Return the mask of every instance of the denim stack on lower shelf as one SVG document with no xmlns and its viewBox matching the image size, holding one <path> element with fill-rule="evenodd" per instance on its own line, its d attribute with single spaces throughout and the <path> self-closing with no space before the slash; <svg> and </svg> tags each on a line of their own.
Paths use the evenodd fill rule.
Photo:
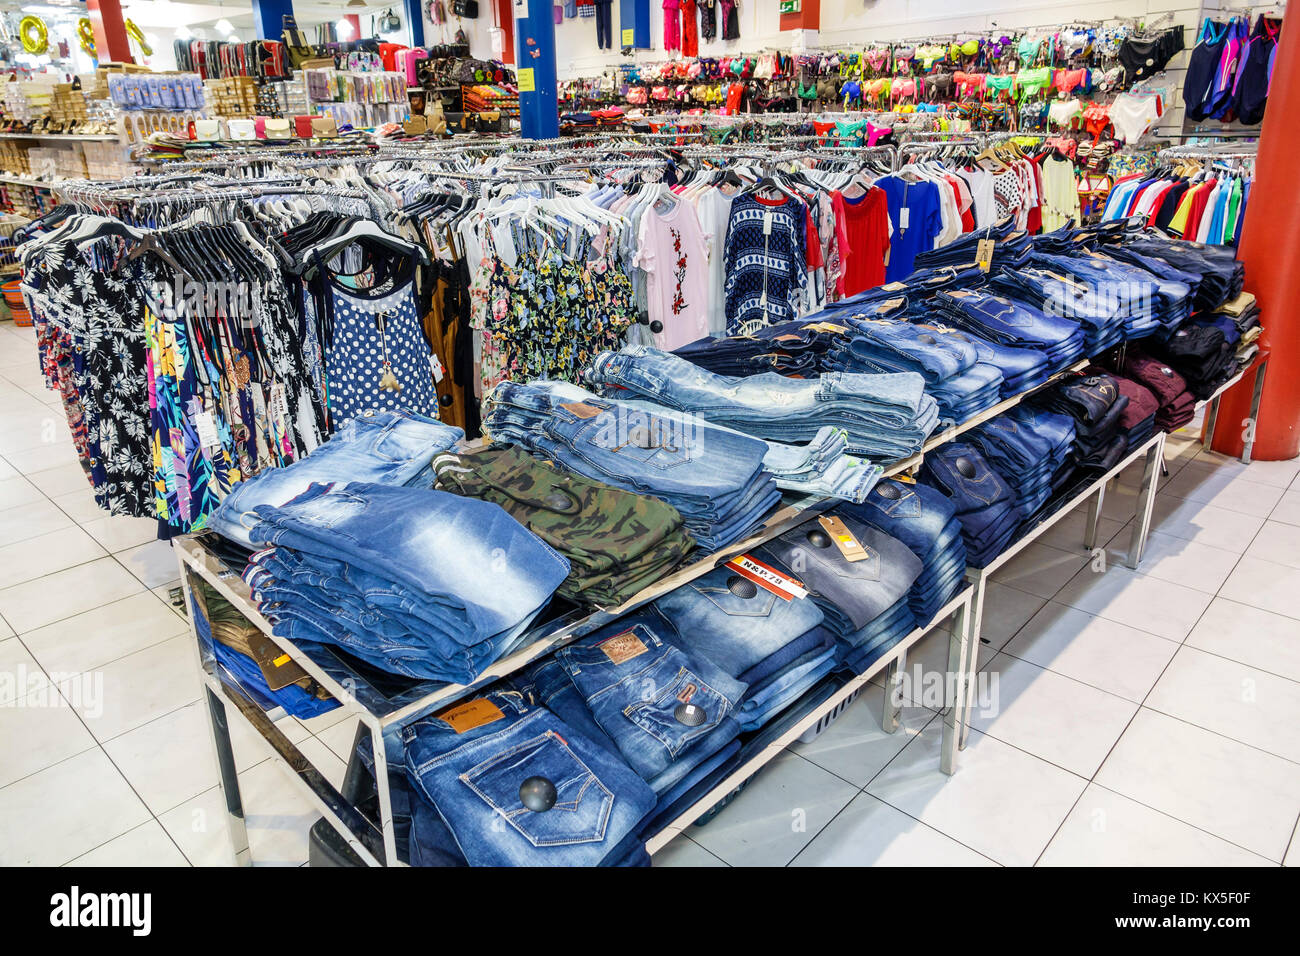
<svg viewBox="0 0 1300 956">
<path fill-rule="evenodd" d="M 914 629 L 915 621 L 909 602 L 910 592 L 922 570 L 922 563 L 902 542 L 838 510 L 788 532 L 755 550 L 756 559 L 798 579 L 824 613 L 824 626 L 836 636 L 839 660 L 844 667 L 858 674 Z"/>
<path fill-rule="evenodd" d="M 1037 409 L 1050 411 L 1074 420 L 1074 442 L 1053 480 L 1054 489 L 1069 494 L 1079 482 L 1092 479 L 1116 466 L 1122 459 L 1128 447 L 1127 431 L 1122 425 L 1122 417 L 1129 404 L 1115 379 L 1105 372 L 1084 372 L 1070 376 L 1033 397 L 1032 406 Z"/>
<path fill-rule="evenodd" d="M 1085 344 L 1085 336 L 1078 322 L 1069 318 L 1048 314 L 1033 306 L 989 293 L 967 289 L 959 289 L 938 294 L 931 302 L 948 323 L 1005 345 L 1034 348 L 1043 352 L 1047 359 L 1051 373 L 1059 372 L 1083 355 Z"/>
<path fill-rule="evenodd" d="M 493 391 L 485 403 L 484 429 L 494 440 L 514 443 L 587 478 L 666 501 L 681 514 L 687 529 L 700 547 L 712 552 L 750 533 L 780 500 L 780 491 L 762 463 L 769 446 L 760 440 L 697 421 L 686 427 L 681 421 L 580 392 L 586 398 L 571 399 L 564 383 L 540 382 L 524 384 L 504 382 Z"/>
<path fill-rule="evenodd" d="M 1107 295 L 1097 288 L 1063 273 L 1032 264 L 1019 270 L 999 272 L 991 281 L 992 289 L 1016 301 L 1030 305 L 1047 314 L 1064 317 L 1078 322 L 1084 334 L 1086 355 L 1097 355 L 1123 341 L 1125 337 L 1125 325 L 1118 298 Z"/>
<path fill-rule="evenodd" d="M 824 373 L 813 379 L 793 379 L 770 373 L 741 378 L 715 375 L 670 353 L 642 346 L 628 346 L 618 352 L 600 352 L 584 374 L 587 382 L 608 396 L 643 399 L 761 438 L 788 443 L 811 441 L 825 425 L 844 430 L 850 453 L 878 461 L 892 461 L 914 455 L 940 420 L 936 401 L 925 393 L 925 380 L 917 373 L 875 374 Z"/>
<path fill-rule="evenodd" d="M 1065 461 L 1075 440 L 1075 426 L 1069 416 L 1055 413 L 1044 408 L 1023 404 L 1011 409 L 970 431 L 963 437 L 977 448 L 1013 491 L 1015 506 L 1023 522 L 1036 513 L 1052 496 L 1052 477 Z"/>
<path fill-rule="evenodd" d="M 922 484 L 892 480 L 881 481 L 861 505 L 842 505 L 839 510 L 902 541 L 922 561 L 922 570 L 909 592 L 908 601 L 918 626 L 924 625 L 959 592 L 965 577 L 966 553 L 961 524 L 952 501 L 941 491 Z"/>
<path fill-rule="evenodd" d="M 923 463 L 919 482 L 939 490 L 949 498 L 961 523 L 968 564 L 981 569 L 1001 553 L 1014 537 L 1021 522 L 1014 493 L 974 446 L 963 442 L 953 442 L 941 446 L 927 454 Z"/>
<path fill-rule="evenodd" d="M 243 575 L 278 637 L 338 647 L 381 670 L 409 677 L 460 683 L 471 682 L 491 663 L 525 643 L 529 625 L 569 574 L 569 562 L 496 505 L 435 490 L 353 482 L 346 485 L 316 485 L 281 506 L 257 506 L 249 537 L 264 549 L 255 553 Z"/>
<path fill-rule="evenodd" d="M 724 565 L 658 599 L 653 607 L 672 627 L 674 641 L 694 658 L 703 658 L 737 681 L 749 685 L 735 715 L 744 731 L 760 727 L 837 666 L 835 633 L 824 625 L 824 612 L 813 599 L 778 593 L 758 584 L 731 565 Z"/>
<path fill-rule="evenodd" d="M 901 319 L 863 318 L 857 313 L 844 311 L 838 314 L 838 322 L 849 327 L 849 332 L 837 340 L 825 358 L 826 367 L 853 373 L 915 372 L 924 378 L 926 392 L 937 401 L 941 419 L 960 424 L 999 401 L 1003 384 L 1001 372 L 994 366 L 981 363 L 974 342 L 957 331 L 915 324 Z"/>
<path fill-rule="evenodd" d="M 638 829 L 657 801 L 653 791 L 608 744 L 516 692 L 495 689 L 405 726 L 402 732 L 407 774 L 415 792 L 409 853 L 413 865 L 453 865 L 461 857 L 471 866 L 562 866 L 649 865 Z"/>
<path fill-rule="evenodd" d="M 1243 293 L 1234 299 L 1221 305 L 1214 313 L 1215 318 L 1226 317 L 1231 320 L 1238 332 L 1238 338 L 1235 358 L 1239 366 L 1243 367 L 1254 359 L 1259 349 L 1257 342 L 1262 335 L 1260 312 L 1253 293 Z"/>
</svg>

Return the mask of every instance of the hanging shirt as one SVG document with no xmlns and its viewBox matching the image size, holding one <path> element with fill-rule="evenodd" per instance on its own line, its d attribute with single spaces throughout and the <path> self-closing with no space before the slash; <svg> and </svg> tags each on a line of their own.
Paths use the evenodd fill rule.
<svg viewBox="0 0 1300 956">
<path fill-rule="evenodd" d="M 914 270 L 914 259 L 919 252 L 932 249 L 936 238 L 944 228 L 938 186 L 929 182 L 911 183 L 901 178 L 890 176 L 876 180 L 876 185 L 886 192 L 890 222 L 893 228 L 890 250 L 890 260 L 886 269 L 886 282 L 892 282 L 907 278 Z"/>
<path fill-rule="evenodd" d="M 708 256 L 707 325 L 709 333 L 715 335 L 724 335 L 726 331 L 726 319 L 724 287 L 726 277 L 724 247 L 732 202 L 735 193 L 729 193 L 720 187 L 706 189 L 699 195 L 697 203 L 697 215 L 704 237 Z"/>
<path fill-rule="evenodd" d="M 708 335 L 708 304 L 709 264 L 705 238 L 693 208 L 687 200 L 666 198 L 654 202 L 642 218 L 636 265 L 646 271 L 648 278 L 648 311 L 656 347 L 670 351 Z"/>
<path fill-rule="evenodd" d="M 725 306 L 728 335 L 738 335 L 797 317 L 806 281 L 806 244 L 808 225 L 807 211 L 802 203 L 786 195 L 778 200 L 747 194 L 735 199 L 732 203 L 725 249 Z"/>
<path fill-rule="evenodd" d="M 832 194 L 835 219 L 844 226 L 845 249 L 841 251 L 842 271 L 840 286 L 841 296 L 848 296 L 884 284 L 886 271 L 884 259 L 890 248 L 888 202 L 884 190 L 873 187 L 858 197 L 847 197 L 839 190 Z"/>
</svg>

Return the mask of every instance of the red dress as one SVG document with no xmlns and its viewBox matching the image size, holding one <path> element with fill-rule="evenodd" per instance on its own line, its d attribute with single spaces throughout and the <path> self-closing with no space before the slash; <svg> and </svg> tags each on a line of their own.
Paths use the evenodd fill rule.
<svg viewBox="0 0 1300 956">
<path fill-rule="evenodd" d="M 681 30 L 681 54 L 685 58 L 698 56 L 698 42 L 697 9 L 695 0 L 680 0 Z"/>
</svg>

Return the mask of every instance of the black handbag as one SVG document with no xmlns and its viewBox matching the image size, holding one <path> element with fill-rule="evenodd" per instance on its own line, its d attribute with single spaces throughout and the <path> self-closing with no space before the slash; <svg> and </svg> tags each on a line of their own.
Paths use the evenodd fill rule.
<svg viewBox="0 0 1300 956">
<path fill-rule="evenodd" d="M 452 5 L 452 11 L 455 16 L 466 19 L 476 19 L 479 14 L 479 7 L 478 0 L 453 0 Z"/>
</svg>

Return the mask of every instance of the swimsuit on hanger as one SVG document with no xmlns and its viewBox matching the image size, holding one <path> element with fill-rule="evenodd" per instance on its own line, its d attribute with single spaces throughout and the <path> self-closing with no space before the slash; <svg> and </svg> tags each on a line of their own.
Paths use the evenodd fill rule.
<svg viewBox="0 0 1300 956">
<path fill-rule="evenodd" d="M 1160 114 L 1157 97 L 1153 95 L 1139 96 L 1121 92 L 1109 106 L 1109 115 L 1117 136 L 1129 145 L 1140 139 L 1158 118 Z"/>
</svg>

